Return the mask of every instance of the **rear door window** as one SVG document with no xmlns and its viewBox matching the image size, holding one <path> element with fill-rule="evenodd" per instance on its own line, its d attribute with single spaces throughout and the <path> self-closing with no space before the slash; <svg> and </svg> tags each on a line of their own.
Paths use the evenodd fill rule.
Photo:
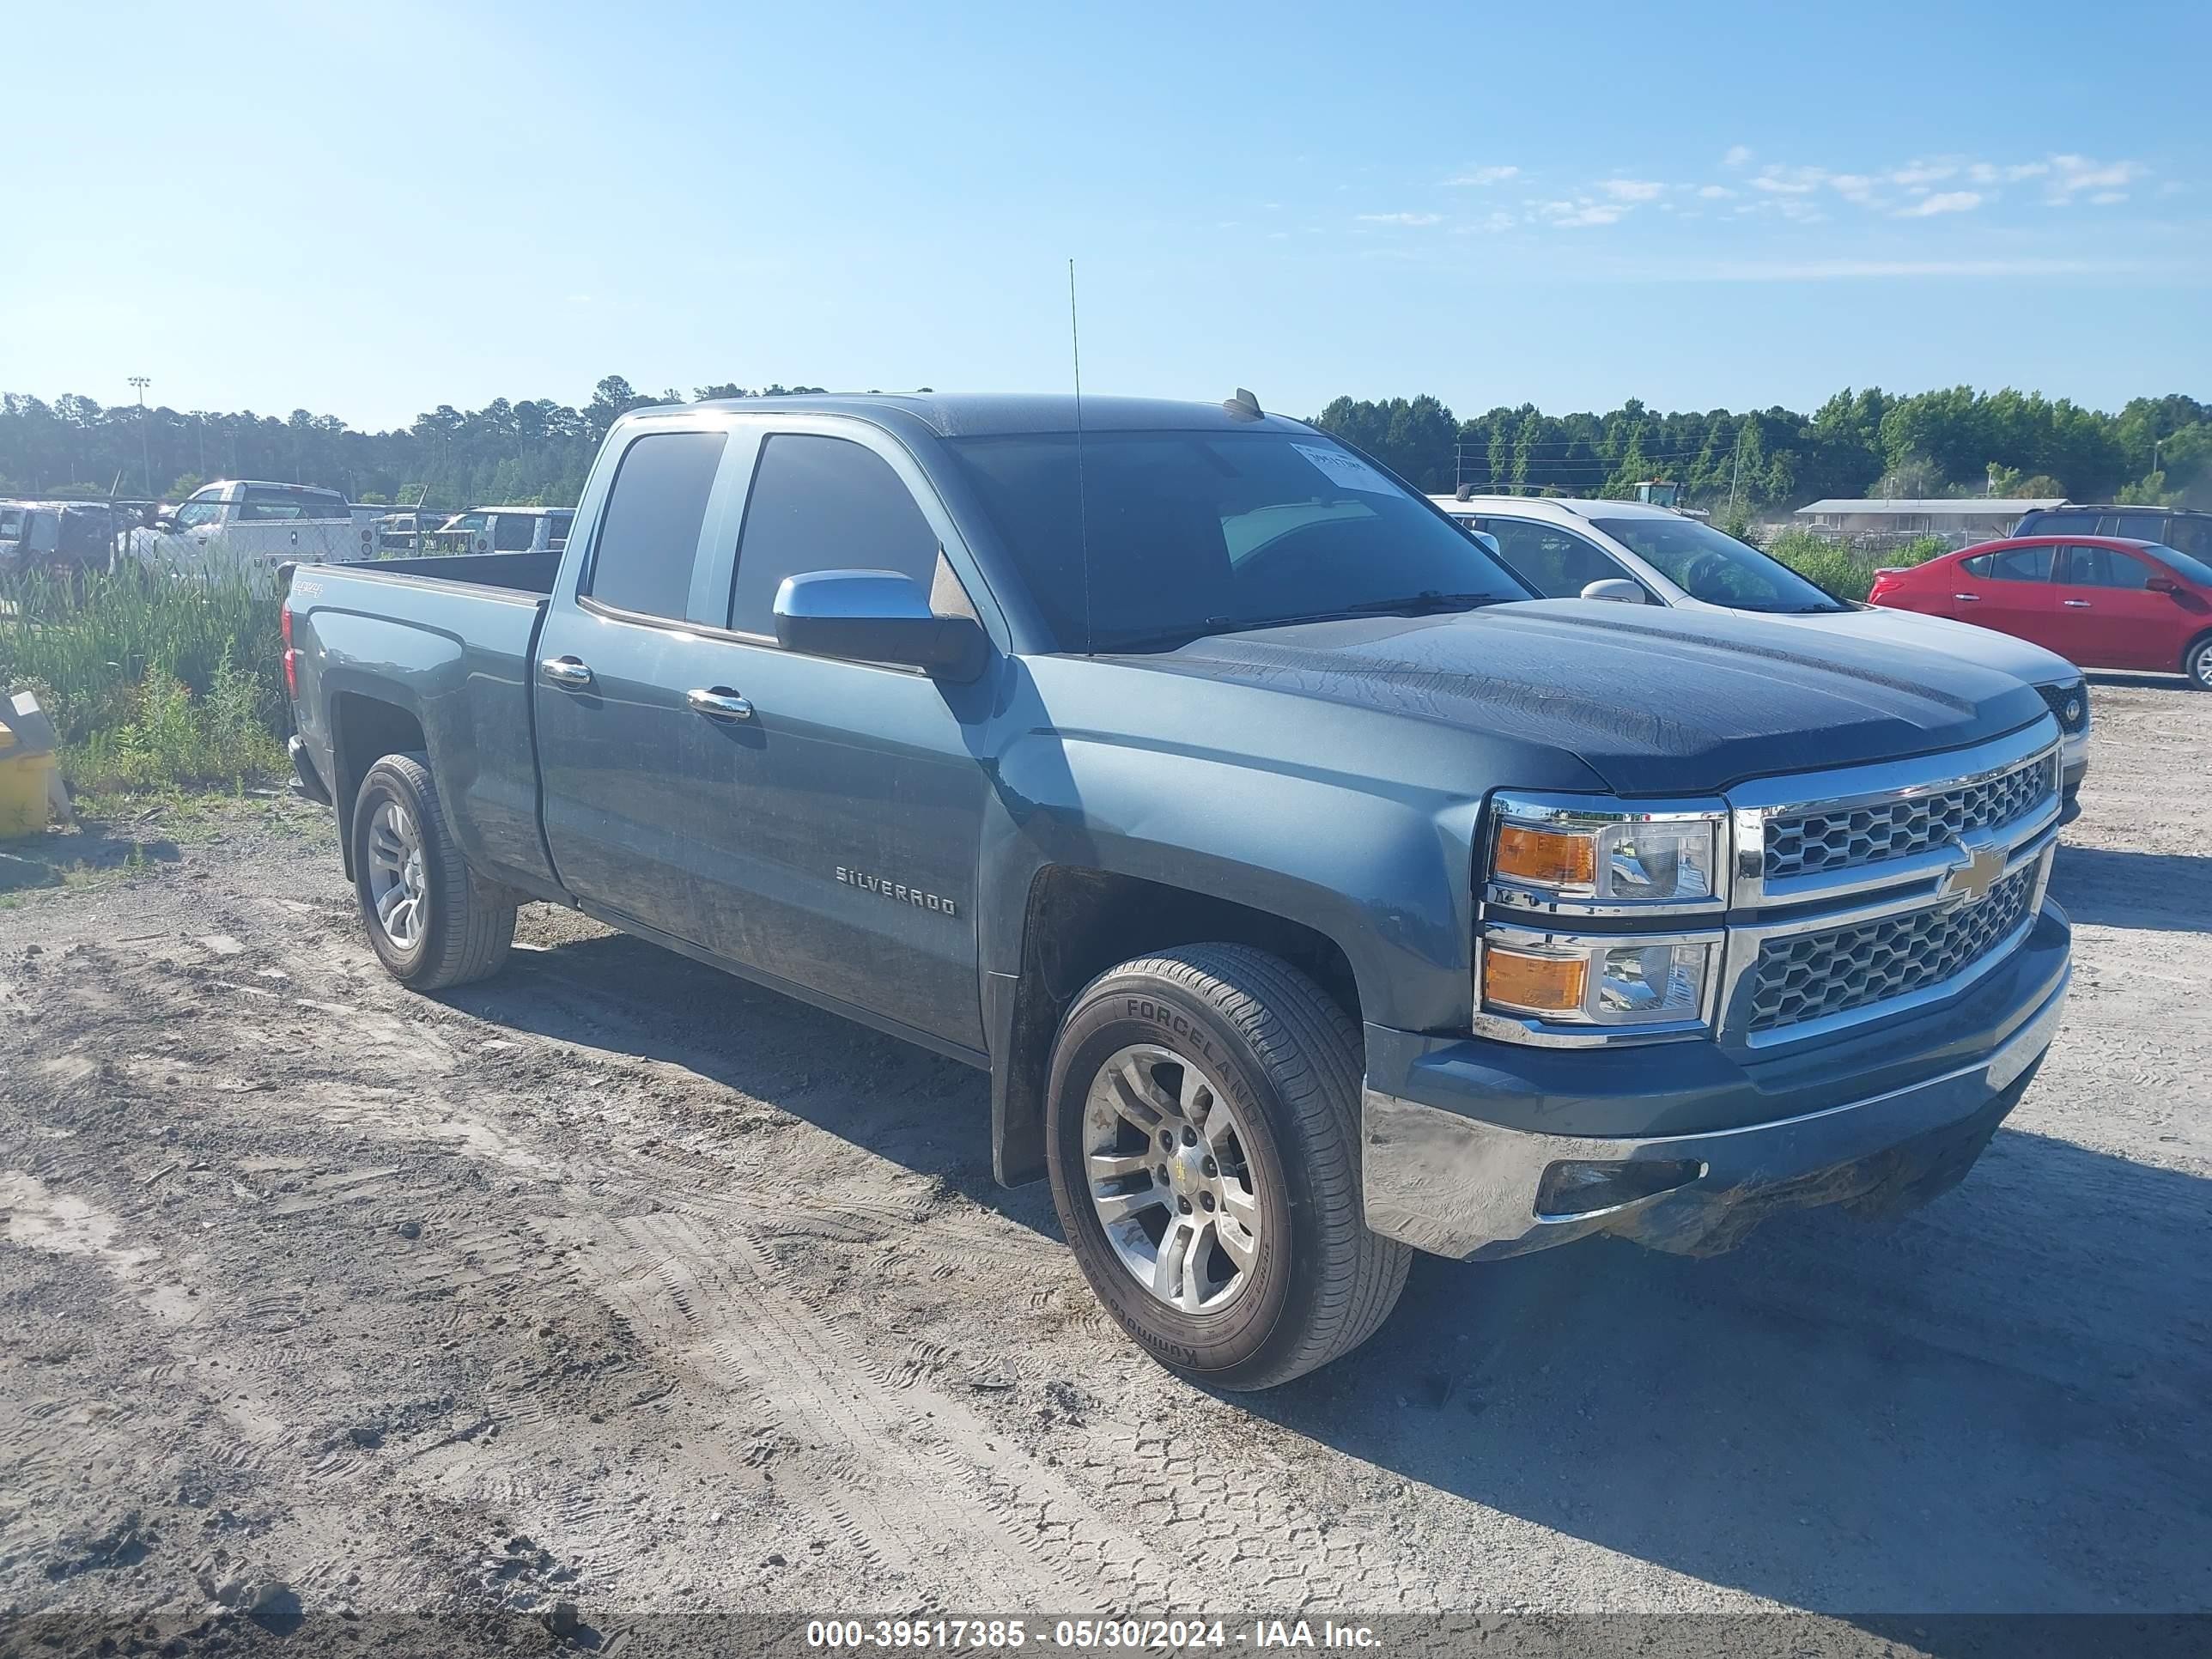
<svg viewBox="0 0 2212 1659">
<path fill-rule="evenodd" d="M 929 591 L 935 579 L 940 540 L 908 490 L 887 461 L 864 445 L 836 437 L 779 433 L 766 439 L 746 507 L 738 546 L 728 626 L 734 631 L 772 636 L 774 598 L 788 576 L 830 568 L 889 570 L 908 576 Z"/>
<path fill-rule="evenodd" d="M 2165 515 L 2154 513 L 2124 513 L 2105 516 L 2096 534 L 2157 542 L 2163 541 Z M 2075 533 L 2067 529 L 2041 533 Z"/>
<path fill-rule="evenodd" d="M 647 433 L 631 442 L 622 458 L 601 518 L 586 592 L 604 605 L 653 617 L 684 619 L 706 509 L 727 437 L 721 432 Z"/>
<path fill-rule="evenodd" d="M 2168 546 L 2201 559 L 2212 558 L 2212 518 L 2197 518 L 2176 515 L 2168 521 L 2164 543 Z"/>
<path fill-rule="evenodd" d="M 494 516 L 493 551 L 526 551 L 532 546 L 537 515 L 504 513 Z"/>
<path fill-rule="evenodd" d="M 1633 578 L 1630 572 L 1594 544 L 1552 525 L 1493 515 L 1484 520 L 1480 527 L 1497 538 L 1502 560 L 1547 598 L 1575 598 L 1592 581 Z"/>
<path fill-rule="evenodd" d="M 2047 545 L 2017 548 L 1981 556 L 1962 562 L 1962 568 L 1974 575 L 1986 580 L 2013 581 L 2048 581 L 2052 566 L 2052 548 Z"/>
<path fill-rule="evenodd" d="M 2045 511 L 2028 514 L 2028 521 L 2018 533 L 2023 534 L 2046 535 L 2081 535 L 2098 533 L 2098 515 L 2094 512 Z"/>
</svg>

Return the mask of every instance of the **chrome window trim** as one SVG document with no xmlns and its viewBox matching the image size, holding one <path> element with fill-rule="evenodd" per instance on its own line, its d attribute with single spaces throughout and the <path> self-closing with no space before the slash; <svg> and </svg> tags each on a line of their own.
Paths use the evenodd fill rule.
<svg viewBox="0 0 2212 1659">
<path fill-rule="evenodd" d="M 1718 797 L 1661 800 L 1623 799 L 1607 796 L 1500 791 L 1492 796 L 1479 867 L 1486 873 L 1483 894 L 1486 904 L 1547 916 L 1625 918 L 1660 917 L 1720 917 L 1729 907 L 1729 872 L 1733 868 L 1730 802 Z M 1716 836 L 1716 893 L 1711 897 L 1692 901 L 1599 899 L 1589 883 L 1562 889 L 1534 886 L 1492 875 L 1498 834 L 1506 824 L 1595 829 L 1623 823 L 1664 823 L 1710 822 Z"/>
<path fill-rule="evenodd" d="M 1710 1036 L 1728 951 L 1726 931 L 1717 926 L 1686 931 L 1581 933 L 1508 921 L 1489 921 L 1478 928 L 1474 953 L 1474 1034 L 1528 1045 L 1565 1048 L 1608 1047 Z M 1699 989 L 1699 1017 L 1694 1020 L 1600 1021 L 1589 1014 L 1577 1020 L 1557 1020 L 1483 1006 L 1484 957 L 1488 939 L 1493 936 L 1522 950 L 1577 957 L 1599 946 L 1699 945 L 1708 947 L 1704 981 Z M 1598 994 L 1594 976 L 1585 989 L 1585 1003 Z"/>
<path fill-rule="evenodd" d="M 1969 988 L 2008 957 L 2035 926 L 2048 885 L 2058 836 L 2054 823 L 2010 853 L 1999 882 L 2039 861 L 2024 921 L 2003 939 L 1949 978 L 1879 1002 L 1763 1032 L 1750 1032 L 1747 1005 L 1763 946 L 1773 939 L 1838 930 L 1963 905 L 1957 896 L 1940 895 L 1903 903 L 1879 901 L 1765 924 L 1740 925 L 1729 929 L 1715 1027 L 1739 1036 L 1746 1048 L 1762 1051 L 1820 1037 L 1868 1022 L 1893 1017 L 1949 999 Z"/>
<path fill-rule="evenodd" d="M 1769 881 L 1765 878 L 1765 830 L 1770 820 L 1808 813 L 1841 811 L 1942 793 L 1993 781 L 2022 766 L 2040 762 L 2052 767 L 2053 790 L 2049 809 L 1990 832 L 2013 847 L 2040 832 L 2059 813 L 2061 736 L 2057 720 L 2047 712 L 2021 731 L 1964 750 L 1895 762 L 1752 781 L 1726 792 L 1732 818 L 1735 862 L 1729 890 L 1735 908 L 1755 909 L 1820 902 L 1878 889 L 1909 886 L 1939 874 L 1957 859 L 1937 848 L 1894 860 Z"/>
</svg>

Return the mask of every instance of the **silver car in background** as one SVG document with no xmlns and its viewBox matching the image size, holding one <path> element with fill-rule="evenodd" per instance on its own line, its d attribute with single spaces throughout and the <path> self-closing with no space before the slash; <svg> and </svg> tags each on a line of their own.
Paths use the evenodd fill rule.
<svg viewBox="0 0 2212 1659">
<path fill-rule="evenodd" d="M 2089 694 L 2081 670 L 2052 651 L 2008 635 L 1955 621 L 1858 605 L 1836 599 L 1759 550 L 1673 509 L 1630 501 L 1497 495 L 1431 496 L 1431 502 L 1471 532 L 1492 538 L 1504 562 L 1547 597 L 1590 599 L 1758 613 L 1826 632 L 1866 635 L 1925 646 L 1958 659 L 2007 672 L 2038 689 L 2061 726 L 2063 789 L 2070 812 L 2088 767 Z"/>
</svg>

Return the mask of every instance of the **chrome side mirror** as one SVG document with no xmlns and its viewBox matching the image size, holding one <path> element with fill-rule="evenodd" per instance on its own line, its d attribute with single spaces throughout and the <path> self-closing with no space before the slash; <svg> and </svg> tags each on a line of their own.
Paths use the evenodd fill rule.
<svg viewBox="0 0 2212 1659">
<path fill-rule="evenodd" d="M 812 572 L 785 578 L 773 606 L 776 637 L 784 648 L 809 654 L 848 660 L 911 665 L 951 681 L 973 680 L 984 667 L 988 641 L 981 626 L 969 617 L 935 615 L 925 589 L 911 578 L 890 571 L 844 569 Z"/>
</svg>

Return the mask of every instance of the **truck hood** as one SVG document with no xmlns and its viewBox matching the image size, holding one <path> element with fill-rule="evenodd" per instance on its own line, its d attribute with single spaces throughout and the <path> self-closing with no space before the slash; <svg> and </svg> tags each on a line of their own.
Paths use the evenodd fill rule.
<svg viewBox="0 0 2212 1659">
<path fill-rule="evenodd" d="M 2039 696 L 2014 674 L 1887 636 L 1881 631 L 1818 630 L 1730 612 L 1693 613 L 1580 600 L 1536 600 L 1444 617 L 1349 619 L 1203 637 L 1170 652 L 1128 660 L 1158 671 L 1245 684 L 1483 732 L 1580 759 L 1614 792 L 1628 796 L 1711 794 L 1748 778 L 1900 758 L 1972 744 L 2049 718 Z"/>
<path fill-rule="evenodd" d="M 1876 637 L 1940 651 L 1966 661 L 2000 670 L 2038 685 L 2072 683 L 2082 678 L 2081 670 L 2057 652 L 1994 629 L 1951 619 L 1875 606 L 1843 612 L 1789 617 L 1784 619 L 1790 625 L 1851 638 Z"/>
</svg>

